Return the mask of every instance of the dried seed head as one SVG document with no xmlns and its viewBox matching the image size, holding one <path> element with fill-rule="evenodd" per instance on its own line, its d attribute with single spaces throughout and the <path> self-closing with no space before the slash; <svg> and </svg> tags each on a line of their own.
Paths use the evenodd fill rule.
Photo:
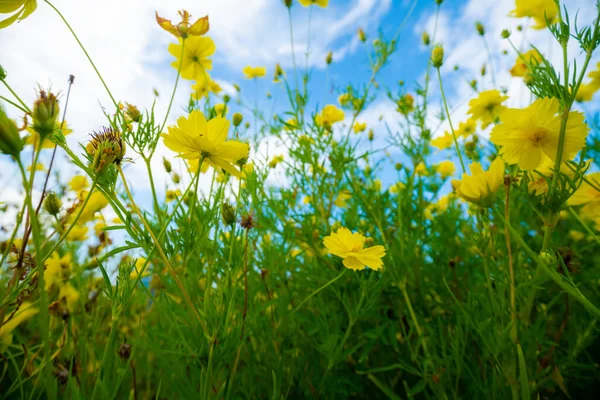
<svg viewBox="0 0 600 400">
<path fill-rule="evenodd" d="M 252 213 L 248 213 L 248 214 L 243 215 L 240 220 L 240 224 L 244 229 L 249 230 L 256 226 L 256 222 Z"/>
<path fill-rule="evenodd" d="M 131 345 L 127 343 L 123 343 L 120 347 L 118 353 L 120 358 L 125 361 L 129 359 L 131 354 Z"/>
</svg>

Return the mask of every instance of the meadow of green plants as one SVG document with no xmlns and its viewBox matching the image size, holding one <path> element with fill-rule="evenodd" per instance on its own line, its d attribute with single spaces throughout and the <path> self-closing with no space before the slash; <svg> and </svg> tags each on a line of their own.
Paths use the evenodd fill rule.
<svg viewBox="0 0 600 400">
<path fill-rule="evenodd" d="M 423 80 L 382 87 L 377 78 L 397 50 L 400 32 L 369 39 L 357 26 L 359 40 L 369 54 L 371 80 L 346 82 L 336 104 L 318 104 L 312 97 L 311 70 L 304 67 L 304 53 L 292 53 L 294 68 L 247 66 L 243 72 L 248 80 L 274 79 L 287 100 L 273 116 L 271 109 L 258 109 L 252 96 L 232 98 L 213 80 L 212 57 L 218 50 L 210 37 L 210 15 L 200 18 L 202 7 L 176 14 L 177 1 L 170 16 L 156 15 L 156 28 L 172 39 L 168 49 L 176 76 L 168 109 L 141 109 L 113 96 L 92 57 L 55 4 L 45 0 L 0 0 L 0 33 L 45 6 L 66 24 L 113 102 L 96 111 L 106 116 L 104 127 L 90 126 L 88 140 L 77 147 L 67 145 L 70 85 L 61 94 L 39 87 L 37 101 L 28 105 L 13 88 L 20 72 L 0 70 L 5 95 L 0 97 L 0 154 L 20 171 L 21 197 L 0 205 L 0 214 L 15 215 L 0 230 L 0 398 L 165 399 L 313 398 L 420 399 L 589 399 L 600 390 L 600 172 L 600 120 L 581 110 L 600 88 L 600 66 L 592 62 L 600 42 L 600 2 L 592 25 L 581 25 L 566 0 L 516 0 L 512 17 L 523 22 L 517 29 L 541 30 L 562 49 L 562 62 L 554 66 L 540 49 L 511 41 L 511 31 L 487 32 L 486 27 L 473 21 L 485 52 L 502 52 L 486 45 L 490 34 L 502 35 L 515 61 L 511 79 L 522 79 L 531 93 L 524 108 L 507 107 L 506 82 L 481 85 L 482 76 L 474 76 L 467 120 L 457 120 L 443 89 L 449 84 L 439 71 L 448 56 L 436 31 L 422 33 L 430 55 Z M 366 108 L 381 97 L 395 104 L 401 123 L 376 131 L 361 119 Z M 145 164 L 152 197 L 143 208 L 132 191 L 127 163 Z M 161 160 L 170 180 L 162 197 L 150 163 L 165 146 L 171 155 Z M 281 0 L 290 15 L 303 6 L 315 13 L 328 6 L 328 0 Z M 286 145 L 288 154 L 265 157 L 255 151 L 262 141 L 275 137 Z M 186 111 L 173 105 L 176 91 L 188 91 L 190 100 Z M 267 181 L 275 169 L 284 171 L 285 185 Z M 384 167 L 395 173 L 393 185 L 382 185 Z M 386 137 L 386 148 L 367 147 L 375 137 Z M 198 188 L 202 176 L 211 176 L 209 188 Z M 75 175 L 64 173 L 67 161 L 78 169 Z M 443 0 L 429 0 L 439 10 L 446 5 Z M 442 94 L 439 101 L 429 97 L 434 88 Z M 446 161 L 431 161 L 441 151 Z M 402 152 L 402 163 L 391 149 Z M 439 116 L 430 110 L 441 104 Z"/>
</svg>

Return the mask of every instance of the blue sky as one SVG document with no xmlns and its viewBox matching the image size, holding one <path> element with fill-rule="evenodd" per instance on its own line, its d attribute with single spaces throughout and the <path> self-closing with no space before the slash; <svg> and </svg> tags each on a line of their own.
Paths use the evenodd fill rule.
<svg viewBox="0 0 600 400">
<path fill-rule="evenodd" d="M 170 65 L 172 58 L 166 48 L 174 38 L 159 28 L 153 18 L 156 9 L 161 16 L 177 20 L 177 9 L 188 9 L 196 18 L 208 14 L 211 20 L 211 35 L 217 46 L 212 75 L 230 93 L 234 83 L 241 84 L 244 98 L 254 102 L 255 83 L 244 80 L 241 70 L 246 64 L 268 67 L 268 77 L 259 82 L 259 103 L 264 110 L 283 110 L 286 106 L 282 88 L 271 82 L 274 64 L 279 61 L 290 76 L 291 55 L 287 10 L 280 0 L 176 0 L 167 2 L 159 0 L 107 0 L 101 1 L 55 0 L 55 4 L 64 14 L 85 45 L 117 99 L 135 104 L 142 108 L 150 106 L 154 98 L 151 91 L 158 89 L 157 115 L 163 116 L 176 72 Z M 74 132 L 68 139 L 72 146 L 87 140 L 89 132 L 100 128 L 104 122 L 100 106 L 111 107 L 110 101 L 88 62 L 59 18 L 44 2 L 39 2 L 39 9 L 28 19 L 0 32 L 0 62 L 8 71 L 10 83 L 29 104 L 33 102 L 37 84 L 65 92 L 68 74 L 74 74 L 76 79 L 67 118 Z M 445 45 L 447 60 L 442 70 L 455 125 L 466 118 L 467 103 L 474 93 L 465 82 L 478 77 L 480 67 L 489 60 L 481 39 L 473 28 L 476 20 L 486 25 L 488 42 L 494 53 L 493 62 L 499 84 L 509 90 L 511 106 L 525 106 L 529 97 L 519 78 L 511 78 L 508 72 L 515 59 L 514 52 L 502 57 L 501 50 L 509 45 L 499 37 L 503 28 L 512 29 L 514 42 L 520 44 L 535 43 L 557 66 L 560 55 L 548 32 L 525 29 L 523 33 L 516 32 L 516 26 L 528 22 L 508 17 L 515 0 L 445 0 L 441 10 L 436 41 Z M 381 30 L 386 37 L 392 37 L 416 0 L 333 0 L 327 9 L 314 8 L 312 12 L 311 33 L 312 107 L 336 102 L 340 88 L 351 82 L 358 86 L 369 81 L 368 54 L 371 42 Z M 399 37 L 398 50 L 378 78 L 380 85 L 394 88 L 399 79 L 406 82 L 408 91 L 414 90 L 414 83 L 423 80 L 429 52 L 421 43 L 421 32 L 433 33 L 435 0 L 419 0 Z M 361 116 L 376 133 L 375 148 L 384 146 L 384 122 L 394 128 L 398 119 L 394 106 L 382 93 Z M 292 7 L 297 61 L 303 67 L 307 43 L 309 11 L 298 4 Z M 18 203 L 20 198 L 15 169 L 5 157 L 0 157 L 0 184 L 3 188 L 0 199 Z M 145 199 L 149 188 L 142 163 L 127 166 L 134 190 Z M 593 0 L 568 0 L 566 4 L 573 16 L 578 9 L 580 23 L 589 22 L 594 13 Z M 260 158 L 286 151 L 282 145 L 267 138 L 254 155 Z M 162 154 L 172 158 L 173 154 L 161 147 L 153 164 L 160 189 L 167 180 L 162 167 Z M 189 95 L 189 84 L 182 83 L 169 121 L 174 121 Z M 439 90 L 435 81 L 431 88 L 431 126 L 435 126 L 440 103 Z M 329 50 L 334 51 L 334 62 L 327 73 L 324 68 L 324 58 Z M 369 39 L 366 44 L 359 43 L 356 33 L 359 27 L 365 30 Z M 479 83 L 482 90 L 491 88 L 489 74 Z M 591 113 L 600 109 L 598 99 L 586 107 Z M 71 169 L 63 156 L 58 164 L 63 172 Z M 572 42 L 569 53 L 580 60 L 581 56 Z M 281 182 L 283 174 L 274 173 L 273 183 Z M 391 183 L 392 175 L 386 172 L 383 183 Z M 12 116 L 19 118 L 19 113 L 6 107 Z M 435 134 L 441 134 L 448 126 L 443 124 Z M 266 100 L 266 91 L 272 92 L 273 100 Z M 448 157 L 441 152 L 432 161 Z M 0 95 L 8 96 L 7 91 L 0 86 Z M 458 72 L 452 71 L 455 64 L 461 66 Z M 600 58 L 595 56 L 592 68 Z"/>
</svg>

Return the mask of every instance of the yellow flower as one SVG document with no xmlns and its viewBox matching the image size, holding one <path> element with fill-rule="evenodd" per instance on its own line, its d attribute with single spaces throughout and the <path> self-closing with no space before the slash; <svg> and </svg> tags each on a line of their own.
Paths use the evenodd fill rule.
<svg viewBox="0 0 600 400">
<path fill-rule="evenodd" d="M 100 211 L 108 205 L 108 201 L 101 192 L 95 190 L 91 195 L 77 222 L 79 224 L 84 224 L 90 221 L 94 218 L 94 214 Z M 74 219 L 81 207 L 81 204 L 72 212 L 70 220 Z M 86 196 L 87 192 L 83 195 Z"/>
<path fill-rule="evenodd" d="M 207 97 L 211 92 L 216 94 L 222 91 L 222 89 L 219 84 L 214 81 L 210 79 L 206 80 L 207 79 L 203 79 L 192 85 L 192 91 L 193 89 L 192 95 L 193 99 L 197 100 L 201 100 L 202 98 Z"/>
<path fill-rule="evenodd" d="M 299 128 L 298 121 L 294 118 L 290 118 L 292 119 L 287 120 L 285 124 L 284 129 L 287 131 L 292 131 L 298 129 L 298 126 Z"/>
<path fill-rule="evenodd" d="M 180 39 L 178 44 L 171 43 L 168 48 L 169 52 L 177 59 L 171 64 L 174 69 L 179 70 L 181 62 L 181 70 L 180 75 L 183 79 L 196 81 L 202 83 L 210 80 L 207 70 L 212 70 L 212 60 L 209 58 L 216 52 L 216 46 L 211 38 L 206 36 L 192 36 L 185 40 L 185 43 L 182 58 L 182 51 L 183 41 Z"/>
<path fill-rule="evenodd" d="M 351 231 L 343 227 L 341 227 L 334 233 L 324 238 L 323 243 L 330 253 L 342 258 L 344 266 L 353 270 L 363 270 L 366 266 L 374 270 L 379 270 L 383 267 L 383 263 L 381 259 L 386 253 L 384 246 L 379 245 L 368 248 L 364 248 L 365 242 L 365 237 L 359 233 L 351 233 Z"/>
<path fill-rule="evenodd" d="M 455 132 L 457 136 L 458 137 L 467 137 L 476 133 L 476 122 L 475 120 L 470 118 L 467 121 L 459 123 L 459 125 L 456 131 Z"/>
<path fill-rule="evenodd" d="M 246 66 L 242 71 L 246 78 L 248 79 L 252 79 L 265 76 L 267 72 L 266 67 L 258 67 Z"/>
<path fill-rule="evenodd" d="M 75 225 L 66 237 L 67 241 L 84 241 L 88 239 L 87 232 L 88 234 L 88 227 L 84 225 Z"/>
<path fill-rule="evenodd" d="M 436 170 L 441 176 L 444 180 L 445 179 L 453 175 L 455 171 L 455 166 L 453 162 L 448 160 L 446 160 L 441 162 L 435 166 Z"/>
<path fill-rule="evenodd" d="M 60 288 L 58 297 L 60 300 L 64 299 L 67 305 L 67 309 L 71 312 L 73 312 L 77 306 L 80 296 L 79 292 L 68 282 L 65 282 Z"/>
<path fill-rule="evenodd" d="M 6 28 L 16 21 L 18 20 L 21 21 L 26 18 L 37 9 L 37 0 L 0 0 L 0 14 L 7 14 L 14 13 L 13 15 L 7 18 L 0 21 L 0 29 Z"/>
<path fill-rule="evenodd" d="M 54 285 L 60 286 L 65 281 L 69 279 L 72 266 L 72 256 L 70 252 L 61 257 L 57 253 L 53 253 L 50 258 L 46 259 L 45 266 L 46 268 L 44 272 L 45 288 L 48 292 Z"/>
<path fill-rule="evenodd" d="M 500 153 L 506 162 L 510 164 L 517 164 L 525 170 L 533 170 L 539 166 L 545 156 L 554 161 L 556 157 L 561 127 L 561 116 L 556 115 L 559 111 L 559 101 L 554 98 L 543 98 L 537 100 L 525 109 L 507 109 L 500 116 L 501 123 L 492 130 L 490 139 L 494 144 L 501 146 Z M 589 128 L 584 121 L 584 115 L 578 112 L 570 112 L 567 123 L 563 149 L 563 160 L 570 160 L 577 154 L 584 145 Z"/>
<path fill-rule="evenodd" d="M 497 157 L 492 163 L 488 171 L 484 171 L 478 162 L 471 163 L 469 167 L 472 175 L 463 174 L 461 180 L 452 180 L 452 186 L 460 197 L 467 201 L 484 206 L 490 205 L 493 199 L 494 193 L 503 185 L 505 164 L 501 158 Z"/>
<path fill-rule="evenodd" d="M 271 168 L 275 168 L 278 164 L 284 160 L 284 156 L 282 155 L 276 155 L 278 156 L 274 156 L 272 160 L 268 163 L 268 166 Z"/>
<path fill-rule="evenodd" d="M 143 267 L 146 262 L 146 258 L 141 257 L 136 260 L 136 262 L 130 274 L 131 279 L 137 279 L 141 272 L 141 278 L 143 278 L 150 275 L 149 267 L 149 263 L 144 270 Z"/>
<path fill-rule="evenodd" d="M 202 158 L 203 162 L 215 168 L 221 168 L 239 179 L 241 172 L 233 166 L 237 161 L 248 156 L 249 152 L 249 145 L 235 140 L 226 141 L 230 123 L 226 118 L 219 116 L 207 121 L 203 113 L 198 110 L 193 110 L 188 118 L 180 117 L 177 121 L 177 125 L 168 127 L 168 134 L 162 134 L 166 146 L 173 151 L 179 153 L 180 157 L 189 160 L 198 160 Z"/>
<path fill-rule="evenodd" d="M 554 0 L 516 0 L 516 7 L 510 14 L 511 16 L 519 18 L 528 17 L 533 18 L 536 24 L 532 27 L 535 29 L 542 29 L 547 27 L 546 18 L 551 25 L 558 21 L 558 9 Z"/>
<path fill-rule="evenodd" d="M 475 119 L 481 121 L 482 127 L 484 129 L 498 118 L 500 114 L 506 107 L 501 104 L 509 97 L 507 96 L 502 96 L 498 90 L 488 90 L 480 93 L 478 98 L 470 100 L 468 113 Z"/>
<path fill-rule="evenodd" d="M 600 191 L 595 188 L 600 188 L 600 172 L 596 172 L 586 175 L 586 180 L 592 183 L 592 185 L 584 181 L 575 193 L 571 197 L 568 201 L 569 205 L 576 206 L 583 205 L 582 211 L 587 218 L 593 219 L 600 216 Z"/>
<path fill-rule="evenodd" d="M 38 162 L 39 163 L 35 164 L 35 170 L 36 172 L 41 171 L 46 171 L 46 167 L 42 164 Z M 32 169 L 32 165 L 30 165 L 27 167 L 27 171 L 31 171 Z"/>
<path fill-rule="evenodd" d="M 31 306 L 33 305 L 29 302 L 23 302 L 19 308 L 14 314 L 8 313 L 0 327 L 0 352 L 1 354 L 4 346 L 12 343 L 12 332 L 16 327 L 25 322 L 38 313 L 39 309 Z"/>
<path fill-rule="evenodd" d="M 221 116 L 225 117 L 226 112 L 227 114 L 228 109 L 227 105 L 224 103 L 219 103 L 214 106 L 214 109 L 217 116 Z"/>
<path fill-rule="evenodd" d="M 82 175 L 75 175 L 70 181 L 68 185 L 71 190 L 77 193 L 79 193 L 86 190 L 89 186 L 90 185 L 87 177 Z"/>
<path fill-rule="evenodd" d="M 424 210 L 424 217 L 427 219 L 432 220 L 435 213 L 438 215 L 443 213 L 447 210 L 451 200 L 454 198 L 454 193 L 449 194 L 442 197 L 435 203 L 430 203 Z"/>
<path fill-rule="evenodd" d="M 305 7 L 308 7 L 312 5 L 317 5 L 323 8 L 325 8 L 328 6 L 329 0 L 298 0 L 301 5 Z"/>
<path fill-rule="evenodd" d="M 171 202 L 177 200 L 182 194 L 180 190 L 178 189 L 176 190 L 167 190 L 166 195 L 166 200 L 167 202 Z"/>
<path fill-rule="evenodd" d="M 329 130 L 334 123 L 342 121 L 344 118 L 344 112 L 336 107 L 335 105 L 329 104 L 324 107 L 320 114 L 315 117 L 315 121 L 317 125 L 324 127 Z"/>
<path fill-rule="evenodd" d="M 343 208 L 347 207 L 346 199 L 347 200 L 353 197 L 349 190 L 342 190 L 338 195 L 334 202 L 334 205 L 338 207 Z"/>
<path fill-rule="evenodd" d="M 201 36 L 208 32 L 209 28 L 209 21 L 208 16 L 202 17 L 192 24 L 190 22 L 191 15 L 185 9 L 179 12 L 182 19 L 176 26 L 169 20 L 159 17 L 158 13 L 156 13 L 156 21 L 163 29 L 179 38 L 186 38 L 189 36 Z"/>
<path fill-rule="evenodd" d="M 515 65 L 511 68 L 510 72 L 513 77 L 526 77 L 530 74 L 532 66 L 537 66 L 541 64 L 543 59 L 541 55 L 537 50 L 533 49 L 523 54 L 519 54 L 516 60 Z"/>
<path fill-rule="evenodd" d="M 363 122 L 356 122 L 353 127 L 353 130 L 355 134 L 365 131 L 367 127 L 367 124 Z"/>
<path fill-rule="evenodd" d="M 37 132 L 29 125 L 26 130 L 29 134 L 25 139 L 25 145 L 35 145 L 37 151 L 39 144 L 39 136 Z M 43 142 L 41 148 L 44 149 L 53 149 L 55 146 L 55 144 L 46 138 Z M 73 132 L 68 126 L 65 120 L 62 130 L 62 132 L 65 136 Z M 61 122 L 56 121 L 56 128 L 61 129 Z"/>
<path fill-rule="evenodd" d="M 447 149 L 453 145 L 453 137 L 451 133 L 445 132 L 444 135 L 439 136 L 431 141 L 431 145 L 441 150 Z"/>
<path fill-rule="evenodd" d="M 422 162 L 420 162 L 415 168 L 415 173 L 418 175 L 423 176 L 421 175 L 426 175 L 428 171 L 424 163 Z"/>
<path fill-rule="evenodd" d="M 600 88 L 600 83 L 591 82 L 589 83 L 585 83 L 581 84 L 576 94 L 576 101 L 580 102 L 584 102 L 591 101 L 594 95 Z"/>
<path fill-rule="evenodd" d="M 349 103 L 352 98 L 351 94 L 347 93 L 342 93 L 338 98 L 338 102 L 343 106 Z"/>
<path fill-rule="evenodd" d="M 401 190 L 405 188 L 405 184 L 401 182 L 397 182 L 397 183 L 391 186 L 390 185 L 389 192 L 395 194 L 396 194 L 400 192 Z"/>
</svg>

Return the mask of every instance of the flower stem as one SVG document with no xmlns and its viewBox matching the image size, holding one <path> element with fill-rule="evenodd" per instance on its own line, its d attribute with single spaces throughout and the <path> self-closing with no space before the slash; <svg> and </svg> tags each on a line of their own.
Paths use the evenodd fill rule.
<svg viewBox="0 0 600 400">
<path fill-rule="evenodd" d="M 123 182 L 126 193 L 131 203 L 131 207 L 141 220 L 145 228 L 151 237 L 161 258 L 165 264 L 184 297 L 186 302 L 197 318 L 207 338 L 210 338 L 205 322 L 203 321 L 199 312 L 194 305 L 187 291 L 178 277 L 173 267 L 164 252 L 158 240 L 141 212 L 135 202 L 131 193 L 121 166 L 119 165 L 117 168 Z"/>
<path fill-rule="evenodd" d="M 463 173 L 466 173 L 466 170 L 457 140 L 455 131 L 453 127 L 449 110 L 446 98 L 443 87 L 441 74 L 438 66 L 437 71 L 438 79 L 440 84 L 440 88 L 445 109 L 448 120 L 452 134 L 454 144 L 459 158 Z"/>
<path fill-rule="evenodd" d="M 177 89 L 180 78 L 181 71 L 183 62 L 184 51 L 185 47 L 185 39 L 182 39 L 182 46 L 179 66 L 175 83 L 170 100 L 165 117 L 161 126 L 159 134 L 160 132 L 161 134 L 167 122 L 168 117 L 172 106 Z"/>
<path fill-rule="evenodd" d="M 27 113 L 31 113 L 31 110 L 16 93 L 9 85 L 6 81 L 7 80 L 2 80 L 3 83 L 9 91 L 18 101 L 20 103 Z M 16 106 L 18 106 L 17 105 L 10 101 L 6 99 L 4 99 L 10 102 L 12 104 Z"/>
</svg>

